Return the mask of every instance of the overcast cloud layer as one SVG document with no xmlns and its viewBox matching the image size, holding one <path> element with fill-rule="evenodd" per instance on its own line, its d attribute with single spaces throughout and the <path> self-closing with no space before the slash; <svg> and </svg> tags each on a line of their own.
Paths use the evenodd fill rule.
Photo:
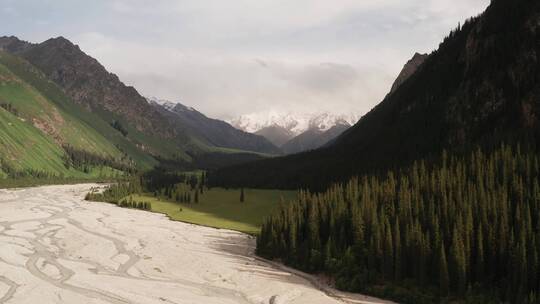
<svg viewBox="0 0 540 304">
<path fill-rule="evenodd" d="M 214 117 L 229 118 L 244 114 L 271 110 L 308 112 L 319 111 L 364 113 L 381 101 L 405 62 L 416 52 L 431 52 L 448 32 L 460 22 L 483 11 L 490 0 L 204 0 L 95 0 L 91 1 L 67 0 L 0 0 L 0 35 L 15 35 L 25 40 L 40 42 L 54 36 L 63 36 L 71 40 L 121 78 L 125 83 L 135 86 L 141 94 L 182 102 Z"/>
</svg>

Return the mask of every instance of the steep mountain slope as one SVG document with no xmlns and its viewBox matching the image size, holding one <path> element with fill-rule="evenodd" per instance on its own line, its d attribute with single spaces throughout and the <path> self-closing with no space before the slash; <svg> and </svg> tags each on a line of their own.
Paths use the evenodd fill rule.
<svg viewBox="0 0 540 304">
<path fill-rule="evenodd" d="M 119 151 L 111 144 L 94 130 L 61 110 L 39 92 L 8 69 L 6 65 L 0 64 L 0 77 L 2 84 L 0 88 L 0 99 L 3 104 L 9 104 L 16 112 L 18 116 L 27 121 L 60 144 L 69 143 L 75 147 L 93 152 L 99 152 L 111 156 L 117 155 Z M 0 62 L 4 62 L 8 60 L 9 55 L 0 52 Z"/>
<path fill-rule="evenodd" d="M 29 124 L 3 108 L 0 108 L 0 132 L 1 170 L 10 171 L 36 170 L 49 172 L 55 174 L 62 174 L 67 172 L 62 160 L 62 156 L 65 152 L 53 140 L 38 129 Z"/>
<path fill-rule="evenodd" d="M 438 154 L 444 149 L 454 152 L 464 152 L 480 144 L 485 146 L 496 145 L 502 141 L 513 142 L 523 139 L 530 145 L 538 144 L 540 136 L 540 66 L 538 62 L 540 51 L 540 5 L 539 1 L 525 0 L 514 1 L 494 0 L 483 15 L 469 20 L 461 27 L 451 32 L 438 49 L 429 56 L 419 69 L 382 102 L 366 115 L 352 128 L 339 137 L 331 147 L 307 153 L 257 162 L 220 170 L 213 174 L 212 180 L 214 184 L 288 188 L 307 187 L 322 189 L 332 181 L 339 180 L 364 172 L 381 170 L 409 163 L 419 158 Z"/>
<path fill-rule="evenodd" d="M 281 147 L 284 153 L 289 154 L 299 153 L 305 151 L 313 150 L 322 147 L 336 138 L 349 128 L 352 127 L 348 124 L 344 123 L 340 123 L 325 131 L 318 129 L 313 128 L 306 131 L 290 140 Z"/>
<path fill-rule="evenodd" d="M 0 41 L 0 47 L 27 60 L 43 72 L 50 79 L 63 88 L 67 95 L 79 105 L 98 116 L 109 123 L 118 122 L 127 130 L 128 138 L 141 150 L 147 153 L 164 157 L 181 157 L 189 159 L 185 151 L 202 151 L 207 147 L 201 147 L 188 136 L 184 131 L 173 127 L 132 87 L 128 87 L 121 82 L 116 75 L 109 73 L 98 61 L 82 52 L 79 47 L 62 37 L 51 39 L 39 44 L 32 44 L 24 42 L 12 37 L 2 37 Z"/>
<path fill-rule="evenodd" d="M 146 169 L 158 164 L 156 160 L 136 147 L 135 143 L 126 138 L 108 123 L 93 113 L 88 112 L 76 104 L 56 85 L 52 82 L 39 70 L 23 59 L 4 52 L 0 51 L 0 63 L 3 67 L 4 78 L 12 79 L 11 83 L 5 80 L 1 89 L 4 102 L 12 104 L 26 118 L 58 138 L 62 138 L 66 143 L 75 148 L 107 156 L 112 156 L 121 154 L 130 159 L 140 168 Z"/>
<path fill-rule="evenodd" d="M 281 146 L 293 138 L 294 138 L 294 133 L 287 129 L 281 126 L 277 125 L 273 125 L 265 127 L 253 133 L 257 135 L 264 137 L 272 143 L 277 146 Z"/>
<path fill-rule="evenodd" d="M 393 84 L 391 89 L 391 93 L 397 90 L 397 88 L 413 75 L 424 61 L 427 59 L 428 55 L 424 54 L 415 53 L 413 57 L 407 62 Z"/>
<path fill-rule="evenodd" d="M 62 101 L 58 99 L 53 100 L 39 89 L 46 87 L 54 92 L 54 88 L 38 70 L 22 60 L 0 50 L 0 125 L 0 165 L 3 178 L 8 174 L 12 176 L 24 176 L 29 174 L 34 176 L 55 175 L 53 176 L 89 177 L 93 175 L 89 165 L 85 171 L 73 167 L 66 160 L 67 154 L 65 148 L 77 151 L 84 151 L 90 155 L 128 166 L 133 164 L 133 158 L 126 154 L 113 142 L 101 135 L 99 131 L 78 118 L 75 111 L 67 110 L 62 105 Z"/>
<path fill-rule="evenodd" d="M 199 139 L 207 145 L 223 148 L 233 149 L 256 152 L 258 153 L 277 154 L 282 153 L 279 149 L 263 137 L 241 131 L 233 127 L 229 124 L 223 121 L 206 117 L 205 115 L 192 108 L 187 107 L 179 103 L 174 103 L 156 100 L 155 98 L 149 98 L 148 101 L 156 110 L 169 119 L 170 123 L 177 126 L 177 128 L 187 130 L 188 133 Z"/>
</svg>

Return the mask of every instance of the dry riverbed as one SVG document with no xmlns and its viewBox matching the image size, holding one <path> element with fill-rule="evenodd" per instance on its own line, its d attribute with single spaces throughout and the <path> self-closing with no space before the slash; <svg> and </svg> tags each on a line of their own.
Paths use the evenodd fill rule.
<svg viewBox="0 0 540 304">
<path fill-rule="evenodd" d="M 15 190 L 0 190 L 0 303 L 183 303 L 211 304 L 216 303 L 266 303 L 270 304 L 289 303 L 387 303 L 382 301 L 358 295 L 344 294 L 319 284 L 309 276 L 254 257 L 254 239 L 237 232 L 210 228 L 170 221 L 164 216 L 154 213 L 119 208 L 108 204 L 83 201 L 83 196 L 93 185 L 53 186 Z"/>
</svg>

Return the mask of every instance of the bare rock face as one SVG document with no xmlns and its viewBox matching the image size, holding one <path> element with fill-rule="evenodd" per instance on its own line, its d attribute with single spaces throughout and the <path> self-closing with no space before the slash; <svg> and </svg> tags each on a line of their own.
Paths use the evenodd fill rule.
<svg viewBox="0 0 540 304">
<path fill-rule="evenodd" d="M 7 37 L 0 37 L 0 50 L 3 50 L 9 53 L 12 53 L 21 52 L 33 46 L 32 44 L 25 41 L 23 41 L 14 36 L 11 36 Z"/>
<path fill-rule="evenodd" d="M 109 72 L 95 59 L 89 56 L 68 40 L 62 37 L 58 37 L 24 49 L 18 54 L 39 68 L 52 80 L 65 90 L 68 95 L 76 102 L 91 111 L 104 110 L 122 116 L 136 128 L 143 133 L 159 135 L 160 137 L 171 138 L 175 136 L 172 128 L 164 122 L 162 118 L 133 87 L 126 86 L 117 76 Z"/>
<path fill-rule="evenodd" d="M 424 62 L 429 55 L 425 54 L 423 54 L 415 53 L 413 57 L 405 64 L 402 70 L 395 81 L 391 89 L 391 93 L 392 93 L 411 76 L 417 71 L 417 70 Z"/>
<path fill-rule="evenodd" d="M 57 84 L 75 102 L 90 111 L 99 113 L 105 111 L 121 117 L 139 131 L 148 135 L 155 136 L 166 139 L 175 139 L 179 141 L 188 141 L 187 137 L 179 130 L 175 130 L 133 87 L 127 86 L 114 74 L 109 72 L 95 59 L 83 52 L 79 47 L 63 37 L 52 38 L 39 44 L 35 44 L 20 40 L 16 37 L 0 37 L 0 49 L 24 58 L 43 72 L 46 76 Z"/>
</svg>

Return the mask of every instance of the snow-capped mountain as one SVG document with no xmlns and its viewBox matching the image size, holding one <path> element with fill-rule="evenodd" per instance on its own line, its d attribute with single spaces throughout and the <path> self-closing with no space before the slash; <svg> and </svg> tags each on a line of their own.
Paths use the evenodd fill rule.
<svg viewBox="0 0 540 304">
<path fill-rule="evenodd" d="M 206 144 L 209 146 L 227 148 L 271 154 L 279 154 L 282 152 L 269 141 L 263 137 L 248 133 L 237 129 L 225 122 L 220 120 L 209 118 L 195 109 L 184 105 L 178 102 L 173 102 L 166 100 L 153 97 L 146 97 L 147 102 L 167 119 L 173 125 L 198 141 Z"/>
<path fill-rule="evenodd" d="M 315 130 L 326 131 L 335 126 L 340 124 L 353 125 L 358 121 L 360 115 L 350 114 L 335 114 L 327 112 L 305 113 L 286 113 L 274 111 L 270 111 L 243 115 L 235 119 L 229 120 L 229 123 L 237 128 L 247 132 L 253 133 L 269 127 L 279 127 L 284 129 L 296 136 L 308 130 Z"/>
<path fill-rule="evenodd" d="M 196 111 L 194 108 L 185 106 L 178 102 L 173 102 L 168 100 L 162 99 L 160 99 L 156 97 L 145 97 L 148 103 L 151 104 L 155 104 L 153 103 L 160 105 L 166 109 L 170 111 L 174 110 L 176 107 L 176 110 L 184 109 L 186 111 Z"/>
</svg>

